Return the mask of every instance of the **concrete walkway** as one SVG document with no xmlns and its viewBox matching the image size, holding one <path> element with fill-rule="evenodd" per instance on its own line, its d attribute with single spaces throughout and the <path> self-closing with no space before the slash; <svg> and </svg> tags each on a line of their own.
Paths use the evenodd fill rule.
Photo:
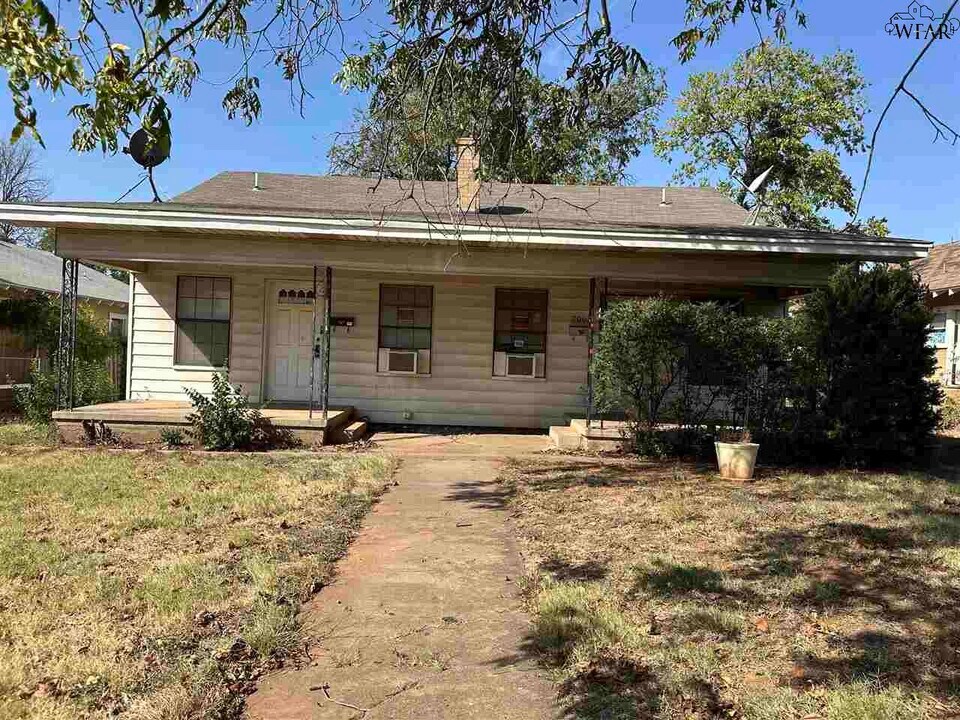
<svg viewBox="0 0 960 720">
<path fill-rule="evenodd" d="M 396 718 L 546 719 L 559 716 L 554 689 L 526 647 L 532 627 L 519 602 L 520 560 L 509 528 L 504 495 L 495 481 L 499 463 L 490 453 L 500 445 L 493 438 L 440 448 L 428 443 L 396 444 L 402 463 L 393 486 L 367 519 L 364 530 L 340 565 L 337 582 L 322 591 L 304 611 L 309 634 L 316 639 L 310 666 L 268 676 L 248 702 L 249 717 L 264 720 L 319 718 L 334 720 Z M 547 445 L 542 435 L 513 443 L 512 453 L 536 451 Z"/>
</svg>

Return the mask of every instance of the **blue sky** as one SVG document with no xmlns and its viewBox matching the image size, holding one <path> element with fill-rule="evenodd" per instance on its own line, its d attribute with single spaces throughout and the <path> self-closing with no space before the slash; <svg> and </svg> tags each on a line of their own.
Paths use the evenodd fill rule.
<svg viewBox="0 0 960 720">
<path fill-rule="evenodd" d="M 333 63 L 319 65 L 311 71 L 311 89 L 316 97 L 308 102 L 303 118 L 290 102 L 287 87 L 270 68 L 263 71 L 263 117 L 251 127 L 226 119 L 220 104 L 231 65 L 212 54 L 191 99 L 174 105 L 174 144 L 171 158 L 155 172 L 162 196 L 169 197 L 222 170 L 253 170 L 274 172 L 323 173 L 326 169 L 326 152 L 336 132 L 347 128 L 353 109 L 363 104 L 363 97 L 343 94 L 332 82 Z M 893 234 L 944 242 L 960 238 L 960 146 L 932 142 L 934 133 L 918 109 L 901 95 L 880 134 L 874 169 L 861 214 L 887 216 Z M 906 0 L 804 0 L 802 5 L 808 16 L 808 28 L 792 30 L 792 42 L 819 55 L 842 49 L 853 50 L 870 85 L 868 95 L 873 112 L 866 118 L 869 131 L 892 89 L 923 43 L 888 36 L 883 29 L 892 13 L 905 10 Z M 41 128 L 47 147 L 42 156 L 54 199 L 114 201 L 139 179 L 139 169 L 126 155 L 80 154 L 68 149 L 73 123 L 66 115 L 73 98 L 37 99 Z M 671 100 L 663 111 L 666 118 L 672 111 L 672 101 L 690 73 L 726 67 L 740 51 L 756 41 L 756 30 L 749 21 L 729 31 L 717 46 L 702 51 L 693 62 L 681 66 L 669 41 L 682 26 L 683 0 L 637 0 L 634 24 L 621 28 L 620 34 L 644 52 L 649 62 L 666 68 Z M 960 46 L 960 33 L 954 39 L 938 41 L 910 80 L 909 87 L 943 118 L 960 127 L 960 84 L 956 76 Z M 658 185 L 668 183 L 674 169 L 648 151 L 633 161 L 628 169 L 636 185 Z M 7 94 L 0 101 L 0 132 L 7 136 L 13 121 Z M 858 186 L 863 174 L 865 158 L 844 158 L 844 165 Z M 614 0 L 618 14 L 626 18 L 632 0 Z M 928 0 L 928 5 L 941 14 L 948 0 Z M 144 186 L 127 199 L 150 199 Z"/>
</svg>

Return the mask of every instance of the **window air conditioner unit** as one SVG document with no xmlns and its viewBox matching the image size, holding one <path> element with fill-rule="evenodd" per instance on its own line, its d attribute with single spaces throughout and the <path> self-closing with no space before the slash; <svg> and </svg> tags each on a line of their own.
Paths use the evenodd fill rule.
<svg viewBox="0 0 960 720">
<path fill-rule="evenodd" d="M 530 354 L 508 354 L 506 358 L 506 375 L 509 377 L 537 377 L 537 362 L 538 356 Z"/>
<path fill-rule="evenodd" d="M 415 350 L 390 350 L 388 354 L 387 363 L 387 370 L 391 372 L 397 372 L 415 374 L 418 372 L 419 360 L 419 353 Z"/>
</svg>

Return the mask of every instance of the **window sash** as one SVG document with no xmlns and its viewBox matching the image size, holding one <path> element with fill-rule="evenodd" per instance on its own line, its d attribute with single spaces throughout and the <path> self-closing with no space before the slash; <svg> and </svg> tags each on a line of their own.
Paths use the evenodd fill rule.
<svg viewBox="0 0 960 720">
<path fill-rule="evenodd" d="M 515 354 L 546 354 L 548 328 L 548 291 L 535 289 L 497 289 L 495 293 L 494 351 Z"/>
<path fill-rule="evenodd" d="M 433 287 L 418 285 L 399 285 L 381 284 L 380 291 L 378 334 L 378 347 L 395 350 L 430 350 L 432 346 L 432 327 Z"/>
<path fill-rule="evenodd" d="M 229 361 L 232 284 L 232 278 L 199 276 L 179 276 L 177 282 L 175 364 L 211 367 L 226 367 Z"/>
</svg>

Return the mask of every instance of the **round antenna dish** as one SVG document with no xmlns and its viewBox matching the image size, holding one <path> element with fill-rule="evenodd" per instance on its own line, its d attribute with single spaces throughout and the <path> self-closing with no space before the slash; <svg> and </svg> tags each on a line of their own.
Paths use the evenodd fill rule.
<svg viewBox="0 0 960 720">
<path fill-rule="evenodd" d="M 157 166 L 169 157 L 170 149 L 170 139 L 166 138 L 159 142 L 153 142 L 146 131 L 142 128 L 133 133 L 130 139 L 128 148 L 125 149 L 138 164 L 145 168 L 149 169 Z"/>
</svg>

